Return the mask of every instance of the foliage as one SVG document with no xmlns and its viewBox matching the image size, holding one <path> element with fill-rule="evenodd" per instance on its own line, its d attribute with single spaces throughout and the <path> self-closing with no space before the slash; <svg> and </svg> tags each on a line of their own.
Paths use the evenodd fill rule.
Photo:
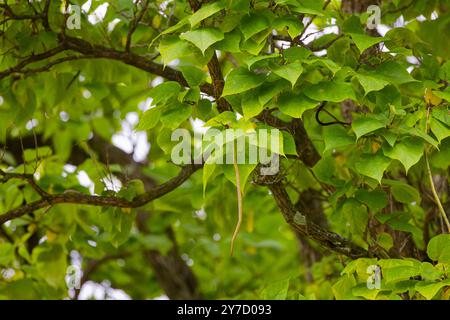
<svg viewBox="0 0 450 320">
<path fill-rule="evenodd" d="M 0 145 L 0 299 L 46 299 L 77 298 L 81 291 L 68 284 L 68 266 L 82 267 L 81 285 L 91 281 L 122 290 L 132 298 L 141 299 L 166 295 L 171 299 L 211 298 L 322 299 L 450 299 L 449 181 L 450 147 L 450 55 L 449 48 L 450 8 L 447 0 L 409 0 L 381 1 L 381 23 L 389 29 L 384 35 L 367 28 L 369 1 L 246 0 L 94 1 L 0 1 Z M 173 164 L 170 156 L 177 142 L 170 139 L 175 128 L 198 132 L 200 123 L 220 130 L 241 129 L 246 133 L 274 127 L 282 132 L 277 151 L 281 157 L 281 172 L 275 176 L 261 177 L 258 165 L 238 164 L 241 181 L 238 189 L 243 195 L 243 223 L 235 244 L 234 255 L 230 257 L 230 244 L 237 217 L 237 179 L 233 164 Z M 67 22 L 74 17 L 76 5 L 81 5 L 80 28 L 68 28 Z M 368 284 L 377 265 L 380 271 L 380 286 L 372 290 Z"/>
</svg>

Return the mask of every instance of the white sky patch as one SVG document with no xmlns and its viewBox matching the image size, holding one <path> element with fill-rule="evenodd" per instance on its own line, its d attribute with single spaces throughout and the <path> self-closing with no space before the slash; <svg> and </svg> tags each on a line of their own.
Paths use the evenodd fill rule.
<svg viewBox="0 0 450 320">
<path fill-rule="evenodd" d="M 3 269 L 1 272 L 1 274 L 3 278 L 3 279 L 7 280 L 12 278 L 15 274 L 15 273 L 14 269 L 10 268 L 6 268 L 8 269 Z"/>
<path fill-rule="evenodd" d="M 92 4 L 92 0 L 89 0 L 83 4 L 81 8 L 83 12 L 87 13 L 89 11 Z"/>
<path fill-rule="evenodd" d="M 95 186 L 93 182 L 88 175 L 84 170 L 78 171 L 77 178 L 81 186 L 88 188 L 91 194 L 94 194 L 94 190 Z"/>
<path fill-rule="evenodd" d="M 437 12 L 435 11 L 433 11 L 431 15 L 431 20 L 436 20 L 439 16 Z"/>
<path fill-rule="evenodd" d="M 194 260 L 189 257 L 186 253 L 183 253 L 181 256 L 181 258 L 185 261 L 188 266 L 193 266 L 194 262 Z"/>
<path fill-rule="evenodd" d="M 69 119 L 70 118 L 68 113 L 64 111 L 61 111 L 59 115 L 61 120 L 64 122 L 67 122 Z"/>
<path fill-rule="evenodd" d="M 423 15 L 419 15 L 421 16 L 416 17 L 416 20 L 420 22 L 426 21 L 427 20 L 425 16 Z"/>
<path fill-rule="evenodd" d="M 157 77 L 153 79 L 150 84 L 150 87 L 155 87 L 164 82 L 164 79 L 161 77 Z"/>
<path fill-rule="evenodd" d="M 192 126 L 194 132 L 198 133 L 205 134 L 210 127 L 206 126 L 206 127 L 204 126 L 205 122 L 200 119 L 196 118 L 195 119 L 191 118 L 190 117 L 190 122 Z"/>
<path fill-rule="evenodd" d="M 104 3 L 96 8 L 94 12 L 88 16 L 88 21 L 92 24 L 96 24 L 103 21 L 103 20 L 106 15 L 109 4 L 110 3 Z"/>
<path fill-rule="evenodd" d="M 142 101 L 138 104 L 138 108 L 142 111 L 144 112 L 156 106 L 152 106 L 152 103 L 153 99 L 151 98 L 147 98 L 146 100 Z"/>
<path fill-rule="evenodd" d="M 315 56 L 320 56 L 318 57 L 325 56 L 327 54 L 327 50 L 325 49 L 323 50 L 317 51 L 313 53 Z"/>
<path fill-rule="evenodd" d="M 124 121 L 122 121 L 122 129 L 118 133 L 113 135 L 112 140 L 113 144 L 124 151 L 130 154 L 133 153 L 133 159 L 138 162 L 144 161 L 147 157 L 150 150 L 150 145 L 147 139 L 147 135 L 145 131 L 135 131 L 134 128 L 137 124 L 139 120 L 138 116 L 136 112 L 132 112 L 127 114 Z"/>
<path fill-rule="evenodd" d="M 410 64 L 419 65 L 420 63 L 419 61 L 416 57 L 412 56 L 407 56 L 406 59 Z"/>
<path fill-rule="evenodd" d="M 4 99 L 1 95 L 0 97 L 0 106 L 3 105 L 4 101 Z"/>
<path fill-rule="evenodd" d="M 29 120 L 26 124 L 26 126 L 25 126 L 27 130 L 31 130 L 36 127 L 39 123 L 40 122 L 36 119 L 33 119 Z"/>
<path fill-rule="evenodd" d="M 121 182 L 117 177 L 108 175 L 108 177 L 102 179 L 103 183 L 104 183 L 107 190 L 111 190 L 117 192 L 119 192 L 122 187 L 122 183 Z"/>
<path fill-rule="evenodd" d="M 43 236 L 43 237 L 39 239 L 38 243 L 41 244 L 47 241 L 48 237 L 47 239 L 47 236 Z"/>
<path fill-rule="evenodd" d="M 119 133 L 118 134 L 114 134 L 112 138 L 112 142 L 113 144 L 127 153 L 131 154 L 133 151 L 134 146 L 133 145 L 129 138 L 123 134 Z"/>
<path fill-rule="evenodd" d="M 167 64 L 167 65 L 171 67 L 175 67 L 179 65 L 180 61 L 179 59 L 176 59 L 172 61 Z"/>
<path fill-rule="evenodd" d="M 392 28 L 388 26 L 383 24 L 379 24 L 378 26 L 377 24 L 377 31 L 383 38 L 387 32 L 392 29 Z"/>
<path fill-rule="evenodd" d="M 201 220 L 205 220 L 207 217 L 206 211 L 203 208 L 195 212 L 195 217 Z"/>
<path fill-rule="evenodd" d="M 395 28 L 399 27 L 403 27 L 405 25 L 405 21 L 403 15 L 401 15 L 394 23 L 393 25 Z"/>
<path fill-rule="evenodd" d="M 93 247 L 97 247 L 97 242 L 96 242 L 93 240 L 89 240 L 87 241 L 89 245 Z"/>
<path fill-rule="evenodd" d="M 108 32 L 112 32 L 118 23 L 122 21 L 118 18 L 115 18 L 114 20 L 109 23 L 107 28 Z"/>
<path fill-rule="evenodd" d="M 76 170 L 76 166 L 74 166 L 70 164 L 65 164 L 63 168 L 65 172 L 70 173 L 74 173 Z"/>
<path fill-rule="evenodd" d="M 82 287 L 79 294 L 78 299 L 81 300 L 86 300 L 94 298 L 96 300 L 131 300 L 131 297 L 124 292 L 123 290 L 111 288 L 111 285 L 109 281 L 103 281 L 102 283 L 98 283 L 91 281 L 87 281 Z"/>
<path fill-rule="evenodd" d="M 90 91 L 86 89 L 82 90 L 82 95 L 85 99 L 89 99 L 92 95 Z"/>
</svg>

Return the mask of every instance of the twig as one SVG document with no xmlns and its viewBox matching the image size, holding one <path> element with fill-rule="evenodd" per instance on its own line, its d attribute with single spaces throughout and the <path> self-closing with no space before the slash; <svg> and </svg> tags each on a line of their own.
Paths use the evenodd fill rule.
<svg viewBox="0 0 450 320">
<path fill-rule="evenodd" d="M 429 179 L 430 184 L 432 193 L 436 204 L 449 232 L 450 234 L 450 223 L 446 213 L 440 200 L 434 184 L 433 178 L 430 166 L 429 164 L 428 155 L 428 153 L 426 147 L 424 151 L 424 155 L 426 166 L 427 172 Z M 426 133 L 428 133 L 428 127 L 431 105 L 427 106 L 426 123 Z"/>
<path fill-rule="evenodd" d="M 239 232 L 241 226 L 243 214 L 242 201 L 242 195 L 239 168 L 237 162 L 237 150 L 234 150 L 234 154 L 233 163 L 235 173 L 236 183 L 236 188 L 238 204 L 238 220 L 231 240 L 230 255 L 231 256 L 233 255 L 234 245 L 234 243 Z"/>
</svg>

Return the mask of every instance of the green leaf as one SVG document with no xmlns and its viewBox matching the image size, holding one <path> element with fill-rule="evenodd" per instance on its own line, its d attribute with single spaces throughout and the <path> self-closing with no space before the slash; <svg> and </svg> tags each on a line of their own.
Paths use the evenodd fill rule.
<svg viewBox="0 0 450 320">
<path fill-rule="evenodd" d="M 350 34 L 350 35 L 352 39 L 358 48 L 361 53 L 362 53 L 368 48 L 380 42 L 386 40 L 382 37 L 372 37 L 365 34 L 351 33 Z"/>
<path fill-rule="evenodd" d="M 273 53 L 275 54 L 260 55 L 256 56 L 251 56 L 248 58 L 244 60 L 245 64 L 247 65 L 249 70 L 251 70 L 253 65 L 258 65 L 262 64 L 260 62 L 268 61 L 269 60 L 273 60 L 278 58 L 281 56 L 277 53 Z"/>
<path fill-rule="evenodd" d="M 252 15 L 247 15 L 241 20 L 240 29 L 244 36 L 245 41 L 260 32 L 268 28 L 270 24 L 269 23 L 268 19 L 263 15 L 259 14 L 250 14 Z"/>
<path fill-rule="evenodd" d="M 197 111 L 197 115 L 201 120 L 206 121 L 206 119 L 208 119 L 210 114 L 212 110 L 212 104 L 210 100 L 206 99 L 200 99 L 197 104 L 196 111 Z"/>
<path fill-rule="evenodd" d="M 182 66 L 179 68 L 183 75 L 189 86 L 192 87 L 198 86 L 204 82 L 205 78 L 205 73 L 201 70 L 198 68 L 191 66 Z"/>
<path fill-rule="evenodd" d="M 207 184 L 209 179 L 212 175 L 215 169 L 216 165 L 215 163 L 208 163 L 208 162 L 204 164 L 203 169 L 202 181 L 203 183 L 203 197 L 205 197 Z"/>
<path fill-rule="evenodd" d="M 378 244 L 383 248 L 388 251 L 389 250 L 393 247 L 394 243 L 391 235 L 385 232 L 381 232 L 383 233 L 378 234 L 377 239 Z"/>
<path fill-rule="evenodd" d="M 179 102 L 175 103 L 164 110 L 161 115 L 161 121 L 164 126 L 173 129 L 179 127 L 182 122 L 186 120 L 190 117 L 192 111 L 191 107 L 185 104 Z"/>
<path fill-rule="evenodd" d="M 161 112 L 160 108 L 154 107 L 144 112 L 144 113 L 141 118 L 137 127 L 136 126 L 136 130 L 140 131 L 147 130 L 151 129 L 155 127 L 159 121 L 161 113 Z"/>
<path fill-rule="evenodd" d="M 320 65 L 326 68 L 332 72 L 334 76 L 338 71 L 342 70 L 341 69 L 341 65 L 340 67 L 338 64 L 331 60 L 327 58 L 311 58 L 313 59 L 308 59 L 301 62 L 303 62 L 313 66 Z"/>
<path fill-rule="evenodd" d="M 303 94 L 295 95 L 287 93 L 281 95 L 278 100 L 279 109 L 285 114 L 295 118 L 301 118 L 303 113 L 307 110 L 315 108 L 318 104 L 318 102 L 310 99 Z"/>
<path fill-rule="evenodd" d="M 407 174 L 408 170 L 421 159 L 424 151 L 424 144 L 422 140 L 416 138 L 408 137 L 396 143 L 392 149 L 388 147 L 384 148 L 384 154 L 392 159 L 399 160 L 403 165 Z"/>
<path fill-rule="evenodd" d="M 226 1 L 222 0 L 202 5 L 202 7 L 191 16 L 188 19 L 191 26 L 192 27 L 194 27 L 202 21 L 207 18 L 211 16 L 225 8 L 227 4 Z"/>
<path fill-rule="evenodd" d="M 323 128 L 323 137 L 325 145 L 325 149 L 324 152 L 330 150 L 341 148 L 355 143 L 354 137 L 353 137 L 348 134 L 346 129 L 341 126 L 328 126 Z"/>
<path fill-rule="evenodd" d="M 438 269 L 430 263 L 428 262 L 422 262 L 420 272 L 422 279 L 427 280 L 431 280 L 433 281 L 441 279 L 442 276 L 444 272 Z"/>
<path fill-rule="evenodd" d="M 429 242 L 427 248 L 427 253 L 430 258 L 434 261 L 438 261 L 442 263 L 450 263 L 450 255 L 448 251 L 450 247 L 450 234 L 441 234 L 432 238 Z"/>
<path fill-rule="evenodd" d="M 289 154 L 298 156 L 297 149 L 293 136 L 288 132 L 282 131 L 284 132 L 281 132 L 283 136 L 283 151 L 285 154 Z"/>
<path fill-rule="evenodd" d="M 302 62 L 308 62 L 307 58 L 311 55 L 311 51 L 303 47 L 299 47 L 295 46 L 296 47 L 291 47 L 283 51 L 284 58 L 289 62 L 301 61 Z"/>
<path fill-rule="evenodd" d="M 205 126 L 228 126 L 228 125 L 236 123 L 236 114 L 230 111 L 226 111 L 221 113 L 220 113 L 216 116 L 208 120 L 205 124 Z"/>
<path fill-rule="evenodd" d="M 372 71 L 365 73 L 375 78 L 382 80 L 398 85 L 405 83 L 416 81 L 408 72 L 405 67 L 401 66 L 399 63 L 392 61 L 387 61 L 380 65 Z"/>
<path fill-rule="evenodd" d="M 274 82 L 269 82 L 267 81 L 262 84 L 258 89 L 257 95 L 260 102 L 263 106 L 268 103 L 271 99 L 278 95 L 279 93 L 288 88 L 288 83 L 283 80 L 278 80 Z"/>
<path fill-rule="evenodd" d="M 256 93 L 257 92 L 249 91 L 244 94 L 244 95 L 242 99 L 242 108 L 244 115 L 245 119 L 249 119 L 259 114 L 260 114 L 263 109 L 263 105 L 260 102 Z"/>
<path fill-rule="evenodd" d="M 356 77 L 363 88 L 366 94 L 367 94 L 373 91 L 378 91 L 382 89 L 386 86 L 389 85 L 389 82 L 383 79 L 378 78 L 375 74 L 370 75 L 362 73 L 357 73 Z"/>
<path fill-rule="evenodd" d="M 388 122 L 388 119 L 382 119 L 382 117 L 376 117 L 370 114 L 353 120 L 352 123 L 352 128 L 355 133 L 358 140 L 360 137 L 377 130 L 386 126 Z"/>
<path fill-rule="evenodd" d="M 260 74 L 256 74 L 250 71 L 245 68 L 239 68 L 231 71 L 226 78 L 225 85 L 223 91 L 222 96 L 232 95 L 247 91 L 260 85 L 264 82 L 265 76 Z"/>
<path fill-rule="evenodd" d="M 436 91 L 438 90 L 433 91 L 434 95 L 435 95 L 447 101 L 448 102 L 450 102 L 450 88 L 448 87 L 443 91 Z"/>
<path fill-rule="evenodd" d="M 314 100 L 319 101 L 339 102 L 343 101 L 347 99 L 351 99 L 356 100 L 355 94 L 351 84 L 342 82 L 334 81 L 325 81 L 317 84 L 305 87 L 303 91 L 306 96 Z"/>
<path fill-rule="evenodd" d="M 223 51 L 233 53 L 240 53 L 241 51 L 240 46 L 241 38 L 241 34 L 238 29 L 231 31 L 225 34 L 224 35 L 224 39 L 221 41 L 215 44 L 215 49 Z"/>
<path fill-rule="evenodd" d="M 372 191 L 371 191 L 364 189 L 360 189 L 356 191 L 355 196 L 357 200 L 367 205 L 370 209 L 371 210 L 375 212 L 379 211 L 387 206 L 388 202 L 388 198 L 386 193 L 382 190 L 380 189 L 376 189 Z"/>
<path fill-rule="evenodd" d="M 432 145 L 437 149 L 439 149 L 439 145 L 437 141 L 423 131 L 415 127 L 409 127 L 402 125 L 398 128 L 399 133 L 404 133 L 417 137 L 419 137 Z"/>
<path fill-rule="evenodd" d="M 283 78 L 287 80 L 291 83 L 292 87 L 294 87 L 298 79 L 302 73 L 303 72 L 303 68 L 302 63 L 298 62 L 294 62 L 289 64 L 280 67 L 272 71 L 274 72 L 274 73 Z"/>
<path fill-rule="evenodd" d="M 383 184 L 391 186 L 391 192 L 395 199 L 400 202 L 407 204 L 416 203 L 420 203 L 421 199 L 419 192 L 413 187 L 401 181 L 387 179 L 383 179 Z"/>
<path fill-rule="evenodd" d="M 422 282 L 418 282 L 415 286 L 415 290 L 416 290 L 428 300 L 431 300 L 439 292 L 441 288 L 448 286 L 450 286 L 450 279 L 448 279 L 443 281 L 437 282 L 432 282 L 428 281 Z"/>
<path fill-rule="evenodd" d="M 15 255 L 15 248 L 12 244 L 8 243 L 0 243 L 0 266 L 7 267 L 14 261 Z"/>
<path fill-rule="evenodd" d="M 178 82 L 172 81 L 166 81 L 151 89 L 149 93 L 149 95 L 152 99 L 152 104 L 156 105 L 162 102 L 164 103 L 165 102 L 174 96 L 178 95 L 179 91 L 180 91 L 181 87 Z"/>
<path fill-rule="evenodd" d="M 181 39 L 186 40 L 192 43 L 201 50 L 202 54 L 213 44 L 224 39 L 224 34 L 219 30 L 215 28 L 201 28 L 203 29 L 198 29 L 184 33 L 180 37 Z"/>
<path fill-rule="evenodd" d="M 333 285 L 332 290 L 334 295 L 337 300 L 347 300 L 356 299 L 352 292 L 353 288 L 357 285 L 357 283 L 353 275 L 344 275 L 340 280 Z"/>
<path fill-rule="evenodd" d="M 383 176 L 384 172 L 392 161 L 390 159 L 382 155 L 383 154 L 379 152 L 375 154 L 362 154 L 359 159 L 355 164 L 356 171 L 361 174 L 367 176 L 376 180 L 380 183 Z"/>
<path fill-rule="evenodd" d="M 397 267 L 387 268 L 383 268 L 383 277 L 386 283 L 387 284 L 388 284 L 405 280 L 409 280 L 412 277 L 418 276 L 420 273 L 420 269 L 416 267 L 412 266 L 399 266 Z"/>
<path fill-rule="evenodd" d="M 430 128 L 433 133 L 436 137 L 438 140 L 440 144 L 443 139 L 444 139 L 450 136 L 450 128 L 436 118 L 432 117 L 430 119 Z"/>
<path fill-rule="evenodd" d="M 33 251 L 33 261 L 35 261 L 37 270 L 42 278 L 51 286 L 57 288 L 61 288 L 65 285 L 64 279 L 66 272 L 67 265 L 66 258 L 66 253 L 64 248 L 61 244 L 57 243 L 48 243 L 44 246 L 40 246 L 36 247 Z"/>
<path fill-rule="evenodd" d="M 286 279 L 286 280 L 277 281 L 273 282 L 266 286 L 266 288 L 262 291 L 261 295 L 262 299 L 267 300 L 284 300 L 287 298 L 287 294 L 288 292 L 290 279 Z"/>
<path fill-rule="evenodd" d="M 192 50 L 191 46 L 188 42 L 180 40 L 179 38 L 174 36 L 169 36 L 171 37 L 164 38 L 160 43 L 158 48 L 158 52 L 160 52 L 162 60 L 164 65 L 167 65 L 174 60 L 188 56 L 192 54 Z"/>
<path fill-rule="evenodd" d="M 346 200 L 341 210 L 346 221 L 346 227 L 351 230 L 352 234 L 362 236 L 366 228 L 368 221 L 369 216 L 366 207 L 359 202 L 352 198 Z"/>
<path fill-rule="evenodd" d="M 162 35 L 173 33 L 177 31 L 188 24 L 189 22 L 189 20 L 185 17 L 179 21 L 174 25 L 164 30 L 161 34 Z"/>
<path fill-rule="evenodd" d="M 279 17 L 274 21 L 273 26 L 274 29 L 287 29 L 287 31 L 289 35 L 292 39 L 299 35 L 302 31 L 305 28 L 300 20 L 294 17 Z"/>
<path fill-rule="evenodd" d="M 324 0 L 300 0 L 292 2 L 295 6 L 293 10 L 296 12 L 307 14 L 310 14 L 319 16 L 323 16 L 324 14 L 323 8 L 324 4 Z"/>
<path fill-rule="evenodd" d="M 242 192 L 243 192 L 249 176 L 252 173 L 256 166 L 256 164 L 238 164 L 240 177 L 240 185 Z M 226 164 L 224 165 L 223 166 L 223 172 L 226 178 L 236 186 L 236 178 L 235 174 L 234 165 L 230 164 Z"/>
</svg>

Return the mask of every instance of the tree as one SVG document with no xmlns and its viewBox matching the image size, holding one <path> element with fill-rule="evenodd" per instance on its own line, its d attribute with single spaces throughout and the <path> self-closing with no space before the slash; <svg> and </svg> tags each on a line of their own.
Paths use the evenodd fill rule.
<svg viewBox="0 0 450 320">
<path fill-rule="evenodd" d="M 321 299 L 449 299 L 450 233 L 449 212 L 450 117 L 449 4 L 444 0 L 350 1 L 286 0 L 56 1 L 1 1 L 0 98 L 0 298 L 77 298 L 88 282 L 119 289 L 137 300 L 165 295 L 172 299 L 224 298 Z M 260 158 L 252 162 L 252 152 Z"/>
</svg>

